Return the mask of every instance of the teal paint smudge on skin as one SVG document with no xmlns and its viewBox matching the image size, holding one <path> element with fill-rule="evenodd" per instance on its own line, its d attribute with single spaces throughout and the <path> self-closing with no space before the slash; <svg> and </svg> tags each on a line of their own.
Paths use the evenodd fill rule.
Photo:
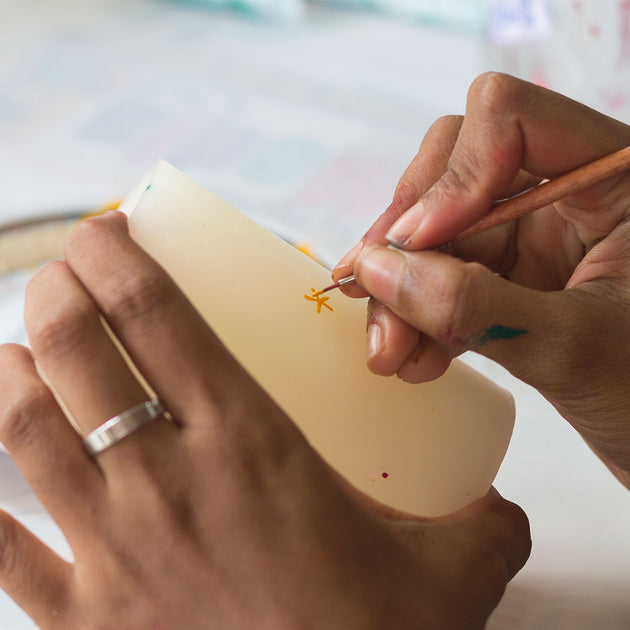
<svg viewBox="0 0 630 630">
<path fill-rule="evenodd" d="M 151 184 L 150 184 L 146 187 L 145 192 L 149 190 L 151 188 Z"/>
<path fill-rule="evenodd" d="M 528 333 L 529 331 L 525 329 L 513 328 L 507 327 L 500 325 L 494 325 L 489 327 L 478 340 L 476 345 L 481 346 L 493 341 L 500 340 L 512 339 Z"/>
</svg>

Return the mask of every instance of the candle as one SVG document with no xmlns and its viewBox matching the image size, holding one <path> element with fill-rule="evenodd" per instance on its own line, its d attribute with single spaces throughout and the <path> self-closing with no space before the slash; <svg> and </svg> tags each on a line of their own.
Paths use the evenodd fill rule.
<svg viewBox="0 0 630 630">
<path fill-rule="evenodd" d="M 262 227 L 164 161 L 159 161 L 145 179 L 127 196 L 120 209 L 128 214 L 131 235 L 174 279 L 229 350 L 287 414 L 326 461 L 356 487 L 385 504 L 410 513 L 435 517 L 455 510 L 487 493 L 506 451 L 514 424 L 514 403 L 510 394 L 456 359 L 444 375 L 431 383 L 416 385 L 374 375 L 366 368 L 365 351 L 366 300 L 351 300 L 338 291 L 313 299 L 312 291 L 331 282 L 326 269 Z"/>
</svg>

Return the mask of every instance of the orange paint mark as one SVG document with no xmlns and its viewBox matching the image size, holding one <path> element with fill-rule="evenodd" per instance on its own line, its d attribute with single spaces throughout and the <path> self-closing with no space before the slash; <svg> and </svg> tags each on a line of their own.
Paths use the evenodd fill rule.
<svg viewBox="0 0 630 630">
<path fill-rule="evenodd" d="M 317 257 L 310 246 L 306 243 L 297 243 L 293 246 L 307 256 L 317 262 L 321 262 Z"/>
<path fill-rule="evenodd" d="M 333 311 L 334 309 L 326 303 L 329 299 L 329 296 L 322 297 L 320 291 L 316 291 L 316 288 L 311 288 L 312 293 L 311 296 L 304 295 L 304 299 L 315 302 L 317 306 L 317 313 L 320 313 L 323 307 L 327 308 L 328 310 Z"/>
<path fill-rule="evenodd" d="M 94 210 L 88 211 L 81 215 L 80 219 L 82 220 L 98 216 L 105 214 L 108 210 L 117 210 L 121 203 L 123 199 L 114 199 Z"/>
</svg>

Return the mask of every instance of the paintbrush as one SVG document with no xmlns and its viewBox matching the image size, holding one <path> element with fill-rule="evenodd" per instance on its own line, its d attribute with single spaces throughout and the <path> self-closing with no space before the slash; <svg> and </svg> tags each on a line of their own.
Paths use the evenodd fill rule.
<svg viewBox="0 0 630 630">
<path fill-rule="evenodd" d="M 630 169 L 630 146 L 584 165 L 551 180 L 547 180 L 513 197 L 495 203 L 489 213 L 445 243 L 435 248 L 439 250 L 446 248 L 451 244 L 517 219 L 525 215 L 587 188 L 612 176 Z M 355 281 L 355 277 L 351 275 L 341 279 L 333 284 L 313 293 L 314 297 L 336 288 L 342 287 Z"/>
</svg>

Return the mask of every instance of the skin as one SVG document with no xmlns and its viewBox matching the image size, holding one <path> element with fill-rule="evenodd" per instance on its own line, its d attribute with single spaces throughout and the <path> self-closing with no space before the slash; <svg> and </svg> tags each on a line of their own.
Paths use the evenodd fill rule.
<svg viewBox="0 0 630 630">
<path fill-rule="evenodd" d="M 392 512 L 352 489 L 319 458 L 296 427 L 231 356 L 162 269 L 129 238 L 125 216 L 115 212 L 83 222 L 67 240 L 64 262 L 51 263 L 37 273 L 28 287 L 25 315 L 32 350 L 12 344 L 0 348 L 0 438 L 45 506 L 67 537 L 75 559 L 62 560 L 7 514 L 0 511 L 0 585 L 43 629 L 167 629 L 286 630 L 318 628 L 377 629 L 481 629 L 511 578 L 523 565 L 530 550 L 528 522 L 521 509 L 492 492 L 454 515 L 428 520 Z M 92 459 L 56 399 L 62 400 L 81 433 L 89 432 L 108 418 L 148 398 L 102 325 L 104 320 L 177 422 L 158 419 Z"/>
<path fill-rule="evenodd" d="M 488 211 L 493 201 L 518 193 L 543 179 L 554 177 L 630 144 L 630 127 L 557 94 L 506 75 L 491 73 L 480 76 L 469 89 L 465 116 L 440 118 L 431 128 L 398 185 L 392 203 L 355 248 L 343 258 L 333 273 L 335 280 L 355 272 L 359 285 L 344 290 L 354 297 L 370 295 L 368 323 L 368 365 L 376 374 L 397 374 L 410 383 L 434 379 L 445 370 L 453 357 L 471 349 L 499 362 L 519 378 L 538 389 L 577 430 L 622 483 L 630 487 L 630 252 L 630 172 L 618 175 L 513 222 L 451 246 L 448 252 L 425 251 L 449 240 Z M 522 333 L 497 339 L 490 333 L 498 328 Z"/>
</svg>

